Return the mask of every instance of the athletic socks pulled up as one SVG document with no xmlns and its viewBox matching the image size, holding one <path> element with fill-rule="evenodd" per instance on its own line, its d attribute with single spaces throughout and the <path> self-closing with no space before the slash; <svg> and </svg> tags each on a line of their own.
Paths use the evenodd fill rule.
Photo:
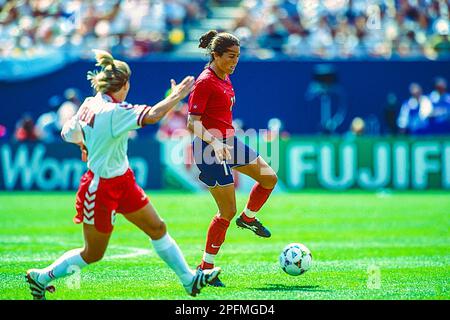
<svg viewBox="0 0 450 320">
<path fill-rule="evenodd" d="M 250 193 L 249 199 L 242 215 L 241 216 L 244 221 L 249 222 L 254 221 L 256 214 L 266 202 L 273 190 L 274 189 L 267 189 L 262 187 L 259 183 L 255 183 Z"/>
<path fill-rule="evenodd" d="M 65 253 L 52 264 L 46 268 L 41 270 L 38 279 L 39 282 L 45 285 L 55 279 L 64 277 L 72 274 L 79 271 L 83 268 L 88 265 L 83 259 L 80 254 L 82 249 L 74 249 Z"/>
<path fill-rule="evenodd" d="M 192 281 L 194 274 L 187 264 L 183 254 L 174 239 L 167 233 L 163 237 L 157 240 L 153 240 L 151 241 L 155 250 L 159 256 L 176 274 L 184 286 L 185 285 L 189 285 Z"/>
<path fill-rule="evenodd" d="M 206 243 L 205 250 L 200 268 L 203 269 L 210 269 L 214 267 L 214 260 L 221 246 L 225 240 L 226 232 L 231 222 L 219 216 L 215 216 L 211 222 L 208 230 Z"/>
</svg>

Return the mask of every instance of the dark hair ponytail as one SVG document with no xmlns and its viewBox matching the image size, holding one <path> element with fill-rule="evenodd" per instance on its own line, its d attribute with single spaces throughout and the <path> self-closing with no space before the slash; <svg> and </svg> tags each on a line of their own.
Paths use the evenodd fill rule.
<svg viewBox="0 0 450 320">
<path fill-rule="evenodd" d="M 210 30 L 201 36 L 199 40 L 199 48 L 203 48 L 206 49 L 211 43 L 213 39 L 218 33 L 216 30 Z"/>
<path fill-rule="evenodd" d="M 215 52 L 221 56 L 232 46 L 240 46 L 240 42 L 238 38 L 233 35 L 229 33 L 223 32 L 219 32 L 215 30 L 210 30 L 205 33 L 200 37 L 199 42 L 199 48 L 203 48 L 207 50 L 207 51 L 210 56 L 210 60 L 208 65 L 215 59 L 213 53 Z"/>
</svg>

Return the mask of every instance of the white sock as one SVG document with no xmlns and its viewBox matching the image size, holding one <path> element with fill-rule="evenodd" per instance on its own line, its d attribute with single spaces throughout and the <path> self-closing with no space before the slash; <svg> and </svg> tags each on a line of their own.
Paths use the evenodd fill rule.
<svg viewBox="0 0 450 320">
<path fill-rule="evenodd" d="M 80 254 L 82 249 L 74 249 L 65 253 L 52 264 L 46 268 L 41 270 L 41 272 L 38 278 L 38 281 L 43 284 L 47 284 L 53 280 L 57 278 L 66 277 L 64 276 L 70 275 L 78 271 L 87 265 L 88 265 L 83 259 Z"/>
<path fill-rule="evenodd" d="M 181 281 L 183 285 L 187 286 L 192 282 L 194 275 L 193 271 L 189 268 L 181 251 L 175 241 L 171 237 L 167 232 L 163 237 L 157 240 L 151 240 L 155 250 L 162 260 L 174 271 Z"/>
<path fill-rule="evenodd" d="M 244 214 L 249 218 L 254 218 L 256 216 L 257 212 L 254 212 L 250 210 L 246 207 L 244 210 Z"/>
<path fill-rule="evenodd" d="M 204 252 L 202 260 L 205 262 L 206 262 L 210 264 L 214 265 L 214 261 L 216 256 L 217 255 L 211 254 Z"/>
</svg>

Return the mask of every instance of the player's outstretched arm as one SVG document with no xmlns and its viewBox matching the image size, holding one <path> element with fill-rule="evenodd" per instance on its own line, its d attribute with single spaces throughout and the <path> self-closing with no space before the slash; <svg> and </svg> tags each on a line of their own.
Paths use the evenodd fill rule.
<svg viewBox="0 0 450 320">
<path fill-rule="evenodd" d="M 166 114 L 169 111 L 188 95 L 192 89 L 195 81 L 194 77 L 190 76 L 186 76 L 180 84 L 177 85 L 175 81 L 171 78 L 171 85 L 172 87 L 171 94 L 161 101 L 154 105 L 151 109 L 145 116 L 143 120 L 143 124 L 154 124 L 161 120 Z"/>
<path fill-rule="evenodd" d="M 64 141 L 71 143 L 78 144 L 78 145 L 83 144 L 83 136 L 81 127 L 79 123 L 78 114 L 74 116 L 64 124 L 61 132 L 61 136 Z"/>
</svg>

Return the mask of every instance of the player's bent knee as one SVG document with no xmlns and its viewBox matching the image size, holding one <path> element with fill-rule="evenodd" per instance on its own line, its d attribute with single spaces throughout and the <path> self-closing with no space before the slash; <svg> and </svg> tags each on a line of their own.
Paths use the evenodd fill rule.
<svg viewBox="0 0 450 320">
<path fill-rule="evenodd" d="M 225 210 L 221 210 L 219 213 L 220 217 L 221 217 L 229 221 L 231 221 L 233 219 L 237 212 L 237 210 L 236 208 L 232 208 L 232 209 Z"/>
<path fill-rule="evenodd" d="M 272 188 L 274 188 L 278 182 L 278 178 L 276 174 L 274 172 L 274 174 L 270 176 L 270 182 L 272 186 Z"/>
<path fill-rule="evenodd" d="M 278 178 L 276 174 L 275 173 L 268 175 L 264 176 L 264 178 L 262 182 L 260 182 L 263 188 L 269 189 L 273 189 L 276 185 L 278 181 Z"/>
</svg>

